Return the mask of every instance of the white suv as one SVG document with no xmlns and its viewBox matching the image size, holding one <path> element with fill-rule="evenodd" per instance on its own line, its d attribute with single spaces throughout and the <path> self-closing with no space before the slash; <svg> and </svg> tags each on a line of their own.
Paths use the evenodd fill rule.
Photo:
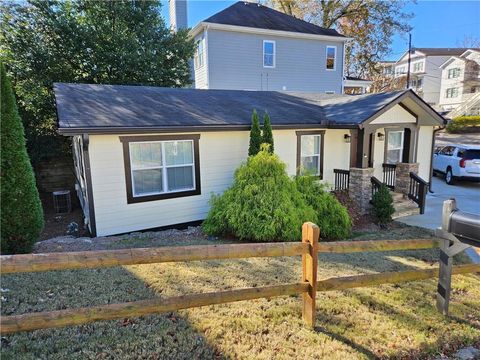
<svg viewBox="0 0 480 360">
<path fill-rule="evenodd" d="M 452 185 L 455 179 L 475 180 L 480 181 L 480 145 L 467 145 L 455 144 L 445 146 L 437 147 L 433 156 L 433 173 L 434 177 L 438 173 L 443 173 L 447 184 Z"/>
</svg>

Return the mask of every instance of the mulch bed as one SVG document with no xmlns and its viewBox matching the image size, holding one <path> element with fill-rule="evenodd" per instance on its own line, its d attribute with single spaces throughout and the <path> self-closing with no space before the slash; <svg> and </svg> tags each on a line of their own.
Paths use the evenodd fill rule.
<svg viewBox="0 0 480 360">
<path fill-rule="evenodd" d="M 76 198 L 76 194 L 72 194 L 72 210 L 69 214 L 56 215 L 53 203 L 53 197 L 51 193 L 41 193 L 40 196 L 42 203 L 44 214 L 45 226 L 39 238 L 39 241 L 45 240 L 56 237 L 67 235 L 67 229 L 69 224 L 73 222 L 77 223 L 79 227 L 79 236 L 90 236 L 89 232 L 83 226 L 83 213 L 79 205 L 75 202 Z"/>
</svg>

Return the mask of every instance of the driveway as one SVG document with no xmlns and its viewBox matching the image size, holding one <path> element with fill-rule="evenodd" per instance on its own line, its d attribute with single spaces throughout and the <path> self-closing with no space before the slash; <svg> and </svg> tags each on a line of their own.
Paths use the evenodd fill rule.
<svg viewBox="0 0 480 360">
<path fill-rule="evenodd" d="M 401 218 L 396 220 L 409 225 L 433 229 L 441 227 L 442 211 L 443 202 L 451 198 L 455 198 L 457 202 L 457 206 L 460 210 L 476 214 L 480 214 L 480 183 L 476 183 L 464 181 L 457 181 L 454 186 L 446 184 L 442 176 L 432 178 L 432 187 L 433 193 L 429 193 L 427 196 L 425 212 L 423 215 L 414 215 Z M 480 255 L 475 256 L 472 250 L 467 253 L 477 262 L 480 260 Z"/>
</svg>

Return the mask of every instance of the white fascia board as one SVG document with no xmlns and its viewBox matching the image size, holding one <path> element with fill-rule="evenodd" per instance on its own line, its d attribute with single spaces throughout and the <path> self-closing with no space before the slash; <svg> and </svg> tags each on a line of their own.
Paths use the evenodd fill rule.
<svg viewBox="0 0 480 360">
<path fill-rule="evenodd" d="M 209 29 L 236 32 L 250 33 L 263 35 L 270 36 L 275 36 L 297 38 L 317 40 L 334 41 L 338 41 L 345 42 L 353 39 L 348 37 L 338 36 L 333 36 L 312 34 L 295 32 L 276 30 L 265 29 L 232 25 L 218 24 L 216 23 L 200 22 L 191 31 L 192 36 L 196 36 L 204 27 L 208 27 Z"/>
<path fill-rule="evenodd" d="M 372 85 L 373 81 L 365 80 L 349 80 L 345 79 L 344 82 L 344 86 L 347 87 L 366 86 Z"/>
<path fill-rule="evenodd" d="M 457 57 L 458 56 L 451 56 L 451 57 L 439 66 L 439 68 L 443 69 L 447 66 L 453 61 L 461 58 Z"/>
</svg>

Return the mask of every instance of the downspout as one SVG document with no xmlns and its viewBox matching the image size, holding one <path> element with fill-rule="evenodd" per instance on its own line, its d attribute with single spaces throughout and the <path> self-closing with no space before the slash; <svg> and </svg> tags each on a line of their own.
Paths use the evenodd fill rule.
<svg viewBox="0 0 480 360">
<path fill-rule="evenodd" d="M 432 187 L 433 167 L 433 158 L 435 146 L 436 133 L 440 131 L 441 130 L 445 129 L 446 126 L 444 125 L 436 129 L 434 129 L 432 136 L 431 159 L 430 157 L 430 169 L 429 180 L 428 185 L 429 183 L 428 191 L 431 193 L 435 193 L 432 191 Z"/>
<path fill-rule="evenodd" d="M 209 57 L 209 53 L 208 48 L 209 50 L 208 31 L 209 27 L 208 24 L 205 28 L 205 34 L 204 38 L 205 44 L 205 59 L 206 73 L 207 89 L 211 89 L 210 84 L 210 78 L 209 63 L 210 65 Z"/>
<path fill-rule="evenodd" d="M 342 75 L 341 90 L 341 94 L 344 94 L 344 83 L 346 78 L 345 71 L 345 56 L 346 42 L 343 42 L 343 46 L 342 59 L 343 57 L 342 66 Z"/>
</svg>

